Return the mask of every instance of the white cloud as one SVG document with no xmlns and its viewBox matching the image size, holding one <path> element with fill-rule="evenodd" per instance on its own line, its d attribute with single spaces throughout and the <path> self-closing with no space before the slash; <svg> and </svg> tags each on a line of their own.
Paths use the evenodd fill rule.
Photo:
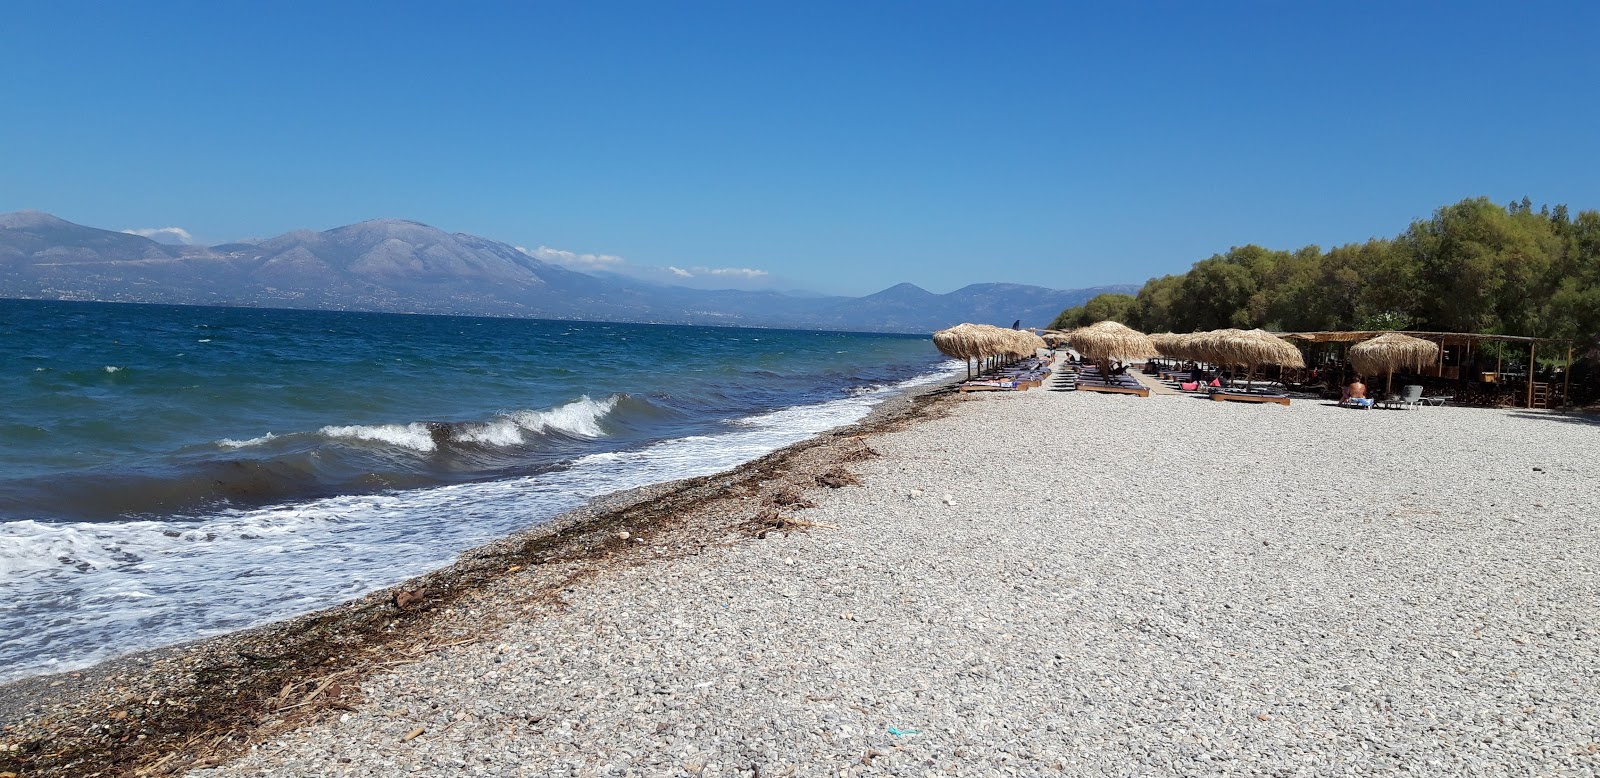
<svg viewBox="0 0 1600 778">
<path fill-rule="evenodd" d="M 186 245 L 191 245 L 195 243 L 192 235 L 186 230 L 180 227 L 170 226 L 172 227 L 128 229 L 121 232 L 146 237 L 166 244 L 179 243 Z"/>
<path fill-rule="evenodd" d="M 686 278 L 690 278 L 698 276 L 731 277 L 752 280 L 769 275 L 768 271 L 750 268 L 712 268 L 701 266 L 685 269 L 669 265 L 666 269 L 676 276 Z"/>
<path fill-rule="evenodd" d="M 768 271 L 750 268 L 713 268 L 697 267 L 693 270 L 700 274 L 725 277 L 737 277 L 747 279 L 755 279 L 769 275 Z"/>
<path fill-rule="evenodd" d="M 604 254 L 580 253 L 548 247 L 542 245 L 535 249 L 529 250 L 520 246 L 515 247 L 526 254 L 540 260 L 580 270 L 615 269 L 625 264 L 626 260 L 620 256 Z"/>
<path fill-rule="evenodd" d="M 680 284 L 694 288 L 765 288 L 771 284 L 769 271 L 754 268 L 694 266 L 690 267 L 646 265 L 634 264 L 617 255 L 582 253 L 542 245 L 534 249 L 515 245 L 517 250 L 531 257 L 582 272 L 607 271 L 631 278 L 658 283 Z"/>
</svg>

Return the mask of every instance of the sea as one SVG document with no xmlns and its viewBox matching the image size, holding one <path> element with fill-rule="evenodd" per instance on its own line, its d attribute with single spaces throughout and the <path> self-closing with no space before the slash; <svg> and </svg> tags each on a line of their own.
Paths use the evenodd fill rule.
<svg viewBox="0 0 1600 778">
<path fill-rule="evenodd" d="M 0 300 L 0 682 L 80 668 L 113 656 L 246 628 L 345 601 L 450 563 L 460 552 L 548 520 L 597 496 L 644 485 L 719 472 L 864 416 L 878 402 L 960 372 L 924 336 L 294 310 Z"/>
</svg>

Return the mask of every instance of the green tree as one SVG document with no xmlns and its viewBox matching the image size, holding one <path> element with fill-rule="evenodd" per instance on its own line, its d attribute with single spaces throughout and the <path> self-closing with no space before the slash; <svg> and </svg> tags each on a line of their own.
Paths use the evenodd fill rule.
<svg viewBox="0 0 1600 778">
<path fill-rule="evenodd" d="M 1066 308 L 1056 316 L 1049 324 L 1047 329 L 1062 331 L 1070 330 L 1082 325 L 1076 324 L 1084 318 L 1084 306 L 1080 305 Z"/>
<path fill-rule="evenodd" d="M 1548 278 L 1551 245 L 1543 240 L 1536 225 L 1549 225 L 1549 220 L 1521 210 L 1515 216 L 1484 198 L 1474 198 L 1437 210 L 1431 220 L 1414 222 L 1398 242 L 1417 272 L 1417 318 L 1424 327 L 1446 331 L 1527 333 L 1538 320 L 1527 295 L 1540 293 L 1540 281 Z"/>
<path fill-rule="evenodd" d="M 1102 321 L 1109 320 L 1128 323 L 1130 317 L 1136 314 L 1137 306 L 1135 297 L 1126 294 L 1106 293 L 1095 296 L 1082 305 L 1066 309 L 1052 321 L 1050 328 L 1063 330 L 1086 326 Z"/>
<path fill-rule="evenodd" d="M 1175 311 L 1175 323 L 1180 331 L 1195 331 L 1231 327 L 1249 326 L 1249 305 L 1259 286 L 1254 275 L 1244 262 L 1235 261 L 1226 255 L 1217 255 L 1197 263 L 1184 278 L 1180 289 L 1184 304 Z"/>
<path fill-rule="evenodd" d="M 1573 218 L 1565 204 L 1535 210 L 1526 196 L 1503 208 L 1482 197 L 1438 208 L 1430 219 L 1416 221 L 1394 239 L 1377 238 L 1324 251 L 1312 245 L 1291 253 L 1247 245 L 1198 261 L 1185 273 L 1149 279 L 1130 304 L 1125 296 L 1110 296 L 1064 311 L 1057 321 L 1065 328 L 1113 318 L 1144 330 L 1181 332 L 1230 327 L 1260 327 L 1283 330 L 1389 329 L 1406 328 L 1544 336 L 1593 338 L 1600 334 L 1600 222 L 1600 211 L 1581 211 Z"/>
<path fill-rule="evenodd" d="M 1548 308 L 1547 331 L 1548 336 L 1579 339 L 1593 345 L 1600 334 L 1600 211 L 1580 211 L 1566 232 L 1564 250 L 1558 267 L 1554 269 L 1555 283 Z"/>
<path fill-rule="evenodd" d="M 1179 331 L 1175 320 L 1174 309 L 1181 299 L 1181 289 L 1184 275 L 1167 275 L 1162 277 L 1149 279 L 1136 296 L 1137 310 L 1129 325 L 1146 332 Z"/>
</svg>

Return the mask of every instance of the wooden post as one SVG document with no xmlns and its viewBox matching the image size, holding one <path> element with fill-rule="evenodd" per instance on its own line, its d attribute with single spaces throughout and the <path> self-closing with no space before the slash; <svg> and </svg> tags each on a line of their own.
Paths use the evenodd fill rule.
<svg viewBox="0 0 1600 778">
<path fill-rule="evenodd" d="M 1526 370 L 1526 379 L 1527 385 L 1526 398 L 1527 398 L 1525 407 L 1531 409 L 1532 407 L 1534 388 L 1534 374 L 1536 347 L 1536 343 L 1530 342 L 1530 348 L 1528 364 Z"/>
<path fill-rule="evenodd" d="M 1564 379 L 1563 396 L 1563 407 L 1571 407 L 1570 392 L 1570 371 L 1572 359 L 1573 347 L 1569 342 L 1563 374 Z"/>
</svg>

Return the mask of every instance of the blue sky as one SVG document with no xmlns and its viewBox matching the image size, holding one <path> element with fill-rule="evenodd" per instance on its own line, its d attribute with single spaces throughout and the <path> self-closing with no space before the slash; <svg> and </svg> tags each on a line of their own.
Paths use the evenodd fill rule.
<svg viewBox="0 0 1600 778">
<path fill-rule="evenodd" d="M 675 266 L 699 283 L 761 283 L 860 295 L 906 280 L 940 293 L 974 282 L 1007 281 L 1063 288 L 1144 281 L 1245 242 L 1287 249 L 1392 235 L 1439 206 L 1476 195 L 1600 208 L 1600 54 L 1593 45 L 1600 4 L 1177 2 L 1082 3 L 804 2 L 383 3 L 6 3 L 0 86 L 0 211 L 36 207 L 80 223 L 116 229 L 179 227 L 208 243 L 394 216 L 506 241 L 570 262 L 645 273 Z"/>
</svg>

